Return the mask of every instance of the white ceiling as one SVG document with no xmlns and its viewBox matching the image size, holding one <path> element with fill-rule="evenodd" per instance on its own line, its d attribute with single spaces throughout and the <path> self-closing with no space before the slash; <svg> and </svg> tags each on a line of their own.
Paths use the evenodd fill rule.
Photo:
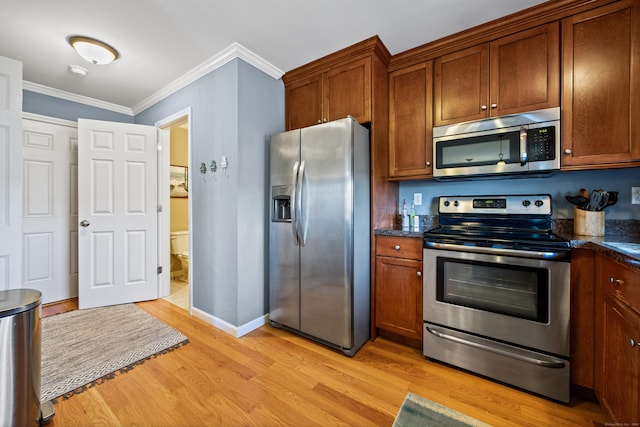
<svg viewBox="0 0 640 427">
<path fill-rule="evenodd" d="M 16 59 L 23 63 L 23 78 L 27 82 L 128 108 L 133 110 L 154 94 L 215 56 L 235 42 L 284 72 L 377 34 L 393 55 L 459 31 L 543 2 L 538 0 L 325 0 L 321 2 L 302 0 L 0 0 L 0 55 Z M 75 34 L 97 38 L 114 46 L 122 56 L 110 65 L 93 65 L 82 60 L 66 42 L 67 36 Z M 86 78 L 73 75 L 67 67 L 72 64 L 80 65 L 90 70 Z"/>
</svg>

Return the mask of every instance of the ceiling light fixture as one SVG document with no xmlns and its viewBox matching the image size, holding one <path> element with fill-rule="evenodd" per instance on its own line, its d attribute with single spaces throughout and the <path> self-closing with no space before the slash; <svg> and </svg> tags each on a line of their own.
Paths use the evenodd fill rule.
<svg viewBox="0 0 640 427">
<path fill-rule="evenodd" d="M 89 37 L 73 35 L 67 38 L 68 43 L 75 49 L 82 58 L 94 64 L 107 64 L 119 58 L 119 54 L 117 50 L 111 46 L 101 41 Z"/>
</svg>

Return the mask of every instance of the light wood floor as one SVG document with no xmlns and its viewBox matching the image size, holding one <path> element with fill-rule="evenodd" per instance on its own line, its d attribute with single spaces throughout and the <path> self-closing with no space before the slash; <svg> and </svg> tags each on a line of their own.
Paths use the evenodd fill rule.
<svg viewBox="0 0 640 427">
<path fill-rule="evenodd" d="M 367 344 L 352 358 L 290 333 L 266 325 L 237 339 L 191 316 L 184 310 L 164 300 L 137 303 L 143 309 L 185 334 L 190 340 L 189 344 L 150 360 L 128 372 L 54 405 L 56 414 L 49 426 L 241 426 L 391 426 L 403 400 L 409 391 L 452 408 L 495 426 L 584 426 L 601 425 L 608 421 L 597 404 L 576 399 L 565 405 L 531 395 L 425 359 L 419 350 L 381 338 Z M 52 307 L 43 307 L 43 316 L 56 312 Z"/>
</svg>

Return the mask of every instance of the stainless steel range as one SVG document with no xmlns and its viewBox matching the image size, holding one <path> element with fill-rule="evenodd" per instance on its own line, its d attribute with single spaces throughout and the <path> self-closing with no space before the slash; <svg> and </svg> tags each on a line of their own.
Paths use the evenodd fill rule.
<svg viewBox="0 0 640 427">
<path fill-rule="evenodd" d="M 552 233 L 551 199 L 550 195 L 504 195 L 500 196 L 444 196 L 439 198 L 439 227 L 424 233 L 424 269 L 423 284 L 424 336 L 423 353 L 428 357 L 564 402 L 569 402 L 570 372 L 569 320 L 570 316 L 570 243 Z"/>
</svg>

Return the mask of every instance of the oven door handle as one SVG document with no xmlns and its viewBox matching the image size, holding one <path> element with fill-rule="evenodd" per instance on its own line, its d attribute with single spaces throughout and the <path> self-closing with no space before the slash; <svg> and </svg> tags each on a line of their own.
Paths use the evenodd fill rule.
<svg viewBox="0 0 640 427">
<path fill-rule="evenodd" d="M 530 251 L 513 249 L 484 247 L 480 246 L 471 246 L 433 242 L 425 242 L 425 247 L 429 248 L 438 249 L 451 250 L 461 252 L 468 252 L 499 255 L 512 256 L 526 256 L 527 258 L 540 259 L 552 259 L 559 260 L 567 258 L 567 253 L 563 252 L 549 251 Z"/>
<path fill-rule="evenodd" d="M 494 347 L 481 343 L 446 334 L 427 326 L 426 330 L 437 337 L 454 342 L 497 354 L 546 368 L 561 369 L 566 366 L 565 362 L 559 359 L 548 357 L 545 361 L 544 359 L 531 357 L 521 354 L 514 353 L 503 349 Z"/>
</svg>

